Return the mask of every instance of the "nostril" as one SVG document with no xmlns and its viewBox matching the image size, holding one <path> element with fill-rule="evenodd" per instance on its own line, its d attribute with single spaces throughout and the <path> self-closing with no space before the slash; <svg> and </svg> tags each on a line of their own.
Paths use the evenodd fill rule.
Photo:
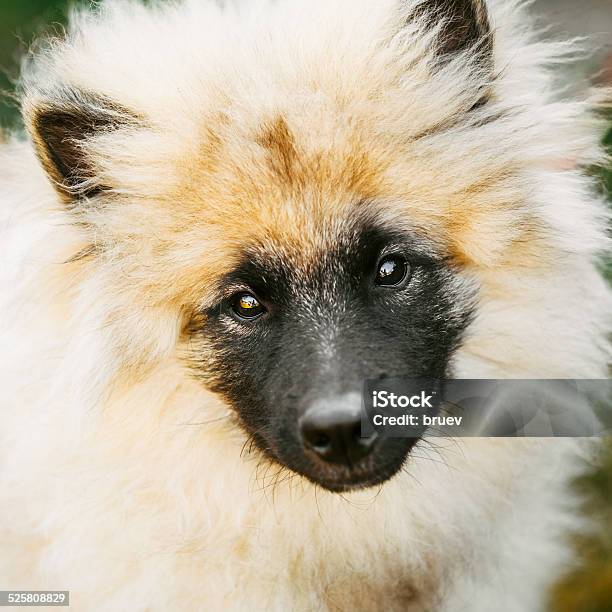
<svg viewBox="0 0 612 612">
<path fill-rule="evenodd" d="M 324 434 L 326 433 L 315 432 L 310 442 L 312 446 L 316 451 L 321 452 L 325 452 L 329 449 L 331 445 L 331 441 L 328 435 Z"/>
<path fill-rule="evenodd" d="M 305 419 L 300 424 L 300 431 L 304 445 L 312 450 L 321 457 L 325 457 L 333 451 L 333 442 L 331 437 L 332 433 L 327 428 L 322 428 L 320 424 L 309 419 Z"/>
</svg>

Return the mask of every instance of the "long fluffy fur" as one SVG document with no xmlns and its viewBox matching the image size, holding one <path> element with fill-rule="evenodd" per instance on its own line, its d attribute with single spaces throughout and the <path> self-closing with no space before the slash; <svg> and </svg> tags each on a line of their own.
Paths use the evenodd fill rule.
<svg viewBox="0 0 612 612">
<path fill-rule="evenodd" d="M 145 6 L 117 0 L 73 15 L 67 38 L 42 45 L 24 71 L 22 89 L 26 121 L 44 104 L 66 105 L 75 90 L 98 93 L 136 112 L 148 129 L 99 135 L 87 150 L 99 167 L 98 180 L 114 185 L 105 207 L 96 202 L 69 212 L 35 154 L 35 139 L 14 138 L 0 147 L 0 394 L 0 579 L 14 589 L 69 588 L 74 610 L 166 609 L 357 609 L 537 611 L 544 605 L 546 588 L 571 557 L 563 537 L 580 526 L 567 485 L 580 466 L 576 441 L 466 440 L 419 444 L 404 471 L 380 489 L 337 496 L 261 461 L 249 448 L 225 405 L 193 379 L 183 362 L 186 311 L 205 297 L 231 246 L 264 227 L 289 234 L 302 205 L 294 201 L 275 228 L 271 207 L 285 195 L 275 186 L 262 196 L 268 182 L 251 136 L 282 112 L 305 151 L 327 148 L 330 173 L 368 152 L 359 184 L 340 188 L 323 173 L 302 178 L 323 191 L 335 216 L 344 214 L 342 194 L 352 189 L 384 200 L 386 213 L 434 236 L 480 288 L 478 314 L 454 363 L 459 377 L 606 378 L 612 297 L 595 264 L 607 248 L 605 211 L 582 169 L 602 159 L 596 121 L 587 102 L 561 100 L 554 91 L 550 65 L 574 56 L 574 44 L 535 42 L 517 2 L 489 2 L 494 31 L 495 72 L 493 100 L 470 120 L 454 121 L 468 111 L 470 86 L 481 86 L 467 56 L 432 71 L 432 33 L 420 22 L 403 25 L 412 3 L 395 0 L 219 3 L 194 1 Z"/>
</svg>

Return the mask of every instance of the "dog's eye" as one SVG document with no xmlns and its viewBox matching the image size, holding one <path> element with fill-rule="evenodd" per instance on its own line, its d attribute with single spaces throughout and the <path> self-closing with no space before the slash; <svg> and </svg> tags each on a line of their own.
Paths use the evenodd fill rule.
<svg viewBox="0 0 612 612">
<path fill-rule="evenodd" d="M 252 320 L 260 316 L 265 312 L 265 308 L 263 306 L 255 296 L 249 293 L 244 292 L 236 295 L 231 304 L 232 309 L 235 314 L 244 319 Z"/>
<path fill-rule="evenodd" d="M 377 285 L 385 287 L 396 287 L 402 285 L 407 279 L 409 275 L 410 267 L 408 263 L 405 259 L 398 255 L 391 255 L 383 258 L 379 263 L 375 281 Z"/>
</svg>

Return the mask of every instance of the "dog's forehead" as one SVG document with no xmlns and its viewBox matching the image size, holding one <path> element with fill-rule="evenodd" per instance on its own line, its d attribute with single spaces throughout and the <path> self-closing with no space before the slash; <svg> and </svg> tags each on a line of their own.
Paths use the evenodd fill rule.
<svg viewBox="0 0 612 612">
<path fill-rule="evenodd" d="M 207 166 L 198 185 L 192 185 L 191 192 L 206 192 L 206 201 L 199 197 L 206 210 L 206 222 L 214 226 L 222 239 L 235 251 L 250 250 L 296 264 L 305 263 L 355 238 L 368 215 L 375 214 L 384 165 L 352 130 L 338 130 L 327 138 L 313 135 L 298 121 L 293 124 L 281 113 L 259 119 L 256 123 L 237 137 L 226 123 L 217 139 L 216 163 Z"/>
<path fill-rule="evenodd" d="M 354 192 L 362 197 L 366 197 L 379 189 L 382 160 L 376 159 L 370 146 L 365 142 L 366 138 L 359 126 L 351 122 L 350 126 L 342 125 L 346 117 L 336 116 L 332 124 L 321 126 L 316 130 L 302 117 L 285 117 L 282 113 L 264 120 L 257 127 L 253 139 L 260 147 L 271 178 L 275 178 L 289 192 L 301 191 L 314 183 L 331 191 L 338 189 Z"/>
<path fill-rule="evenodd" d="M 384 131 L 331 107 L 323 125 L 316 126 L 306 118 L 286 109 L 259 115 L 246 126 L 226 119 L 212 138 L 208 129 L 205 139 L 213 147 L 203 146 L 202 172 L 191 173 L 192 164 L 188 165 L 189 175 L 181 184 L 188 192 L 200 194 L 194 203 L 194 216 L 205 212 L 207 224 L 216 228 L 222 238 L 232 245 L 267 244 L 307 259 L 327 251 L 326 246 L 352 234 L 359 226 L 359 218 L 371 217 L 384 218 L 387 225 L 413 226 L 439 243 L 446 242 L 452 218 L 448 191 L 443 172 L 437 174 L 435 161 L 429 156 L 407 155 L 397 144 L 393 147 Z"/>
<path fill-rule="evenodd" d="M 251 261 L 261 269 L 273 272 L 290 271 L 295 278 L 311 276 L 315 270 L 335 266 L 338 272 L 347 259 L 355 255 L 368 228 L 364 221 L 358 214 L 358 206 L 355 206 L 353 215 L 342 219 L 303 223 L 293 228 L 283 227 L 283 234 L 268 233 L 260 240 L 246 245 L 242 252 L 243 258 Z M 290 240 L 287 234 L 293 231 Z"/>
</svg>

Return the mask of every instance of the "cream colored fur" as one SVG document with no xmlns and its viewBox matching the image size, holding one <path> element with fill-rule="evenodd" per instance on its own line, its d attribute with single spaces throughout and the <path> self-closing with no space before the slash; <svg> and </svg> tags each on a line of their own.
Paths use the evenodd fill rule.
<svg viewBox="0 0 612 612">
<path fill-rule="evenodd" d="M 434 77 L 414 57 L 431 47 L 431 33 L 408 27 L 403 32 L 400 0 L 318 0 L 219 4 L 194 0 L 145 8 L 135 2 L 106 2 L 98 13 L 74 14 L 68 38 L 43 47 L 24 71 L 23 94 L 26 117 L 44 101 L 62 102 L 61 84 L 101 93 L 140 114 L 152 128 L 145 133 L 102 136 L 94 146 L 101 175 L 115 186 L 115 206 L 85 210 L 86 228 L 75 224 L 36 156 L 31 141 L 17 136 L 0 147 L 0 583 L 10 589 L 70 589 L 73 610 L 396 610 L 536 612 L 545 606 L 547 588 L 572 558 L 564 538 L 581 526 L 567 482 L 581 469 L 581 447 L 576 441 L 475 439 L 419 444 L 402 472 L 381 488 L 339 496 L 285 473 L 242 450 L 245 438 L 222 402 L 192 378 L 182 360 L 184 309 L 193 302 L 189 278 L 205 300 L 206 285 L 192 275 L 197 268 L 207 280 L 217 243 L 232 242 L 209 228 L 205 217 L 224 208 L 222 189 L 232 179 L 232 168 L 252 164 L 245 134 L 270 113 L 281 111 L 307 147 L 324 146 L 352 132 L 351 116 L 378 157 L 390 159 L 382 191 L 389 214 L 416 225 L 462 253 L 466 274 L 480 286 L 477 316 L 455 361 L 460 377 L 607 377 L 612 298 L 594 263 L 607 248 L 604 208 L 581 169 L 600 158 L 598 127 L 586 102 L 559 101 L 546 65 L 573 56 L 574 45 L 534 42 L 515 1 L 489 3 L 495 32 L 495 106 L 503 116 L 487 125 L 443 130 L 417 143 L 413 137 L 443 119 L 464 113 L 466 73 L 457 61 Z M 223 111 L 238 128 L 218 127 L 230 150 L 216 190 L 205 184 L 195 196 L 205 133 Z M 70 263 L 64 262 L 90 243 L 102 254 Z M 477 179 L 487 186 L 466 199 Z M 241 212 L 227 203 L 230 224 Z"/>
</svg>

